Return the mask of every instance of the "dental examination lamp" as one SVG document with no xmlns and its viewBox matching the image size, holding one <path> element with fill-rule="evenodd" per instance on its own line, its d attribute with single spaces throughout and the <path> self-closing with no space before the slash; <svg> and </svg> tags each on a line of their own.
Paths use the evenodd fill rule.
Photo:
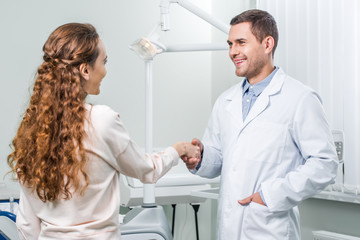
<svg viewBox="0 0 360 240">
<path fill-rule="evenodd" d="M 198 51 L 208 51 L 227 50 L 228 46 L 224 43 L 218 44 L 182 44 L 165 46 L 157 40 L 159 38 L 156 32 L 158 25 L 156 25 L 152 32 L 148 35 L 148 39 L 144 37 L 134 42 L 130 47 L 133 50 L 145 61 L 149 60 L 153 60 L 156 55 L 165 52 L 175 52 Z M 160 25 L 162 31 L 170 31 L 170 3 L 176 3 L 204 20 L 212 25 L 216 28 L 225 33 L 228 34 L 230 27 L 214 17 L 195 5 L 190 2 L 186 0 L 161 0 L 160 5 Z"/>
<path fill-rule="evenodd" d="M 160 25 L 162 31 L 170 31 L 170 12 L 169 8 L 171 3 L 178 3 L 178 4 L 209 23 L 224 33 L 228 34 L 230 27 L 201 9 L 188 1 L 184 0 L 162 0 L 160 3 L 161 20 L 159 24 L 155 26 L 155 27 L 148 36 L 141 38 L 133 43 L 129 48 L 136 52 L 144 61 L 154 60 L 153 59 L 156 55 L 165 52 L 176 52 L 199 51 L 210 51 L 227 50 L 228 46 L 224 43 L 216 44 L 217 43 L 193 44 L 184 44 L 170 45 L 166 46 L 158 41 L 159 37 L 156 33 L 156 31 Z"/>
<path fill-rule="evenodd" d="M 153 99 L 152 90 L 152 62 L 155 56 L 162 53 L 169 52 L 207 51 L 214 51 L 225 50 L 229 49 L 226 43 L 185 44 L 165 45 L 160 42 L 158 34 L 156 32 L 160 27 L 162 31 L 170 31 L 170 4 L 176 3 L 201 18 L 226 34 L 229 32 L 230 27 L 188 1 L 184 0 L 161 0 L 160 7 L 161 21 L 154 28 L 147 37 L 143 37 L 135 41 L 130 47 L 140 58 L 144 60 L 145 64 L 146 81 L 145 86 L 146 91 L 145 96 L 145 151 L 150 154 L 153 150 L 152 113 L 153 115 L 152 106 Z M 150 238 L 153 239 L 172 239 L 166 217 L 161 207 L 157 206 L 155 202 L 155 184 L 144 184 L 143 191 L 143 202 L 142 207 L 132 209 L 124 218 L 124 222 L 122 228 L 122 236 L 124 240 L 129 239 L 141 239 L 135 237 L 139 234 L 143 234 L 143 238 L 149 229 L 148 223 L 158 222 L 162 238 Z M 154 234 L 153 229 L 151 234 Z M 152 229 L 156 228 L 154 225 Z"/>
</svg>

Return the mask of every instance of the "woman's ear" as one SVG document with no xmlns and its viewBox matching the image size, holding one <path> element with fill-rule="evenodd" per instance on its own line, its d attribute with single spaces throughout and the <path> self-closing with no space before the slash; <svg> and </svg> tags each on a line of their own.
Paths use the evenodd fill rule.
<svg viewBox="0 0 360 240">
<path fill-rule="evenodd" d="M 86 63 L 82 63 L 81 65 L 80 63 L 79 70 L 82 76 L 85 80 L 89 80 L 89 73 L 88 64 Z"/>
</svg>

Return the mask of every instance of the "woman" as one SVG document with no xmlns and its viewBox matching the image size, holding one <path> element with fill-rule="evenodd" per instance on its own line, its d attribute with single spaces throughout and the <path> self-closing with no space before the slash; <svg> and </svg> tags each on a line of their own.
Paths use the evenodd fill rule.
<svg viewBox="0 0 360 240">
<path fill-rule="evenodd" d="M 8 157 L 8 162 L 19 181 L 21 187 L 20 202 L 17 218 L 17 223 L 20 234 L 24 239 L 120 239 L 120 234 L 118 216 L 120 203 L 119 180 L 119 173 L 140 179 L 144 183 L 154 183 L 173 166 L 177 164 L 178 158 L 186 156 L 200 158 L 199 148 L 184 142 L 179 142 L 168 148 L 163 152 L 151 155 L 146 154 L 130 139 L 118 114 L 108 107 L 100 105 L 91 106 L 84 101 L 88 94 L 100 94 L 100 84 L 106 73 L 105 65 L 107 57 L 105 48 L 94 27 L 89 24 L 70 23 L 60 26 L 50 35 L 43 48 L 44 60 L 38 71 L 29 105 L 12 144 L 14 150 Z"/>
</svg>

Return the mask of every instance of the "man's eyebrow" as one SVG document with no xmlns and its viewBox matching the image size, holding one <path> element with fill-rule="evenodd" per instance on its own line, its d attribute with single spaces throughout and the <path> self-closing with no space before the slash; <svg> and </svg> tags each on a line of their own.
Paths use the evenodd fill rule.
<svg viewBox="0 0 360 240">
<path fill-rule="evenodd" d="M 247 40 L 244 38 L 238 38 L 240 39 L 235 39 L 234 42 L 242 42 Z M 229 44 L 232 44 L 233 42 L 229 40 L 227 40 L 228 45 Z"/>
<path fill-rule="evenodd" d="M 240 38 L 235 40 L 237 42 L 243 41 L 246 41 L 246 39 L 244 38 Z"/>
</svg>

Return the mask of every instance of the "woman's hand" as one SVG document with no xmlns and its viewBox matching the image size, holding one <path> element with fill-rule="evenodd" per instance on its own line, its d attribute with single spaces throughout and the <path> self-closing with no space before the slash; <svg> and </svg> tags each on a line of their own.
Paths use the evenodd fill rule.
<svg viewBox="0 0 360 240">
<path fill-rule="evenodd" d="M 173 146 L 177 151 L 179 155 L 183 160 L 188 168 L 191 169 L 195 169 L 195 168 L 201 160 L 201 152 L 200 147 L 191 143 L 185 142 L 178 142 L 173 145 Z"/>
</svg>

